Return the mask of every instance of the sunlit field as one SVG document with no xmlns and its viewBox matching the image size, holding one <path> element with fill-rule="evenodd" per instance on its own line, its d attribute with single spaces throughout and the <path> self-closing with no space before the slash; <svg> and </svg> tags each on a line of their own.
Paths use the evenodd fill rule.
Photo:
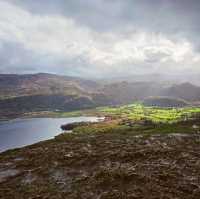
<svg viewBox="0 0 200 199">
<path fill-rule="evenodd" d="M 175 108 L 169 108 L 149 107 L 144 106 L 140 103 L 136 103 L 134 104 L 112 108 L 108 107 L 98 108 L 99 111 L 106 114 L 113 116 L 118 116 L 123 118 L 123 117 L 137 121 L 142 120 L 150 120 L 154 122 L 156 122 L 171 123 L 194 118 L 198 117 L 200 113 L 200 107 L 195 107 Z"/>
</svg>

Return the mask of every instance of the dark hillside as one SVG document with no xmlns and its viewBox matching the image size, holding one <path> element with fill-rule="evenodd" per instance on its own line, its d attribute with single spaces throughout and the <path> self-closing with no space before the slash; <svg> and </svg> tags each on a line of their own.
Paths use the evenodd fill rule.
<svg viewBox="0 0 200 199">
<path fill-rule="evenodd" d="M 159 95 L 161 92 L 163 88 L 163 85 L 158 84 L 150 82 L 136 82 L 132 83 L 126 82 L 120 82 L 118 83 L 117 83 L 105 85 L 102 91 L 105 95 L 109 96 L 117 103 L 129 103 L 133 101 L 141 100 L 147 97 L 154 95 Z"/>
<path fill-rule="evenodd" d="M 183 107 L 191 105 L 187 102 L 181 99 L 172 98 L 166 97 L 148 97 L 150 98 L 146 98 L 143 102 L 144 105 L 147 106 L 165 107 Z"/>
<path fill-rule="evenodd" d="M 0 110 L 1 116 L 20 113 L 23 112 L 55 110 L 60 110 L 67 111 L 111 105 L 127 104 L 136 101 L 141 101 L 152 96 L 166 96 L 170 98 L 170 100 L 160 101 L 157 100 L 158 105 L 168 107 L 175 106 L 184 106 L 186 102 L 173 100 L 171 99 L 182 99 L 196 104 L 200 99 L 200 87 L 187 83 L 167 87 L 168 84 L 143 81 L 145 82 L 134 82 L 134 79 L 130 82 L 125 81 L 107 84 L 104 85 L 102 82 L 87 80 L 75 77 L 60 76 L 51 74 L 39 73 L 40 74 L 16 75 L 5 75 L 7 74 L 0 75 Z M 148 100 L 148 105 L 154 104 L 153 102 Z"/>
<path fill-rule="evenodd" d="M 169 88 L 164 91 L 164 94 L 167 96 L 178 98 L 184 99 L 190 101 L 199 101 L 200 99 L 200 87 L 194 85 L 190 83 L 182 83 L 184 84 L 177 85 L 173 85 L 173 86 Z"/>
</svg>

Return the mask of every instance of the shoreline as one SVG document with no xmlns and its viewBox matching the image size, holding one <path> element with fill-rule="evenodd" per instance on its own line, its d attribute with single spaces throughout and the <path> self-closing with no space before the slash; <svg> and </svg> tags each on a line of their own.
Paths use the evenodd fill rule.
<svg viewBox="0 0 200 199">
<path fill-rule="evenodd" d="M 44 141 L 55 138 L 55 136 L 57 136 L 67 131 L 61 128 L 63 125 L 77 123 L 85 123 L 83 122 L 97 123 L 103 121 L 104 119 L 103 117 L 89 116 L 82 116 L 78 117 L 66 117 L 60 118 L 56 117 L 49 117 L 37 118 L 39 117 L 31 118 L 18 118 L 0 122 L 0 130 L 2 130 L 2 132 L 0 135 L 2 138 L 2 140 L 6 138 L 7 140 L 4 144 L 3 142 L 2 145 L 0 152 L 1 153 L 7 150 L 11 150 L 17 148 L 19 148 L 31 145 L 41 141 Z M 18 133 L 21 140 L 24 136 L 26 137 L 24 142 L 18 141 L 14 142 L 11 140 L 9 143 L 9 139 L 15 139 Z M 36 129 L 37 132 L 42 132 L 47 128 L 46 132 L 42 133 L 37 133 L 35 134 L 32 129 L 31 125 L 35 126 L 39 125 Z M 24 126 L 28 129 L 26 131 L 24 130 L 20 131 L 21 127 L 23 130 Z M 52 124 L 49 129 L 48 121 Z M 4 135 L 3 131 L 7 131 L 7 135 Z M 8 126 L 11 126 L 11 130 L 9 130 Z M 12 125 L 15 129 L 16 130 L 12 130 Z M 10 131 L 13 131 L 13 135 L 11 134 L 12 132 Z M 14 137 L 9 137 L 12 135 Z M 17 123 L 20 122 L 19 124 Z"/>
<path fill-rule="evenodd" d="M 94 109 L 89 109 L 85 110 L 81 110 L 66 112 L 47 111 L 31 112 L 30 112 L 19 114 L 17 115 L 12 117 L 0 116 L 0 122 L 3 121 L 8 121 L 18 119 L 23 119 L 40 118 L 62 118 L 79 117 L 105 117 L 105 114 L 101 113 Z"/>
</svg>

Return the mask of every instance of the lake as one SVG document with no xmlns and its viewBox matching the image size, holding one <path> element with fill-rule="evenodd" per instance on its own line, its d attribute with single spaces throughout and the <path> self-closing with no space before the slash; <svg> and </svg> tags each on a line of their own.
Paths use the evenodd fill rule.
<svg viewBox="0 0 200 199">
<path fill-rule="evenodd" d="M 62 131 L 60 127 L 63 123 L 64 124 L 75 122 L 90 121 L 94 122 L 99 120 L 95 117 L 75 117 L 73 118 L 43 118 L 23 119 L 19 119 L 8 121 L 0 122 L 0 152 L 10 149 L 12 149 L 29 145 L 42 141 L 53 138 L 57 135 L 61 133 Z"/>
</svg>

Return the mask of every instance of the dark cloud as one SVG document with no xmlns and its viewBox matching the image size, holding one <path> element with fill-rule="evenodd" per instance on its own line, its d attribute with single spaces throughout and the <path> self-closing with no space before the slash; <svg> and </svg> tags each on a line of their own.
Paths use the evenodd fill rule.
<svg viewBox="0 0 200 199">
<path fill-rule="evenodd" d="M 71 58 L 65 59 L 62 57 L 57 57 L 52 54 L 41 55 L 39 52 L 37 53 L 34 51 L 25 48 L 21 43 L 4 41 L 5 42 L 0 42 L 0 73 L 18 73 L 16 74 L 25 73 L 32 73 L 47 72 L 61 74 L 65 74 L 75 76 L 82 76 L 86 77 L 89 76 L 94 75 L 95 71 L 96 70 L 92 71 L 89 67 L 88 69 L 88 64 L 87 60 L 84 60 L 82 56 L 78 56 Z"/>
<path fill-rule="evenodd" d="M 18 5 L 23 6 L 31 12 L 43 15 L 47 15 L 51 14 L 58 15 L 62 15 L 73 19 L 80 25 L 84 25 L 94 29 L 97 31 L 115 31 L 120 33 L 125 36 L 129 31 L 141 29 L 151 32 L 156 32 L 169 35 L 173 39 L 184 37 L 188 39 L 195 44 L 195 48 L 199 51 L 200 45 L 199 35 L 200 29 L 200 21 L 199 23 L 200 15 L 200 0 L 55 0 L 45 0 L 41 1 L 23 0 L 12 0 Z"/>
<path fill-rule="evenodd" d="M 137 27 L 141 26 L 144 27 L 150 27 L 159 31 L 163 29 L 166 31 L 175 31 L 179 30 L 188 31 L 192 29 L 199 29 L 200 4 L 199 0 L 129 0 L 60 0 L 45 0 L 41 1 L 23 0 L 12 0 L 18 5 L 23 6 L 30 11 L 34 13 L 38 13 L 42 15 L 56 14 L 74 18 L 79 23 L 95 28 L 99 30 L 112 30 L 112 28 L 120 28 L 120 26 L 129 25 Z"/>
<path fill-rule="evenodd" d="M 35 46 L 34 49 L 28 48 L 24 41 L 15 42 L 11 41 L 6 42 L 0 36 L 0 41 L 2 45 L 0 52 L 0 72 L 5 71 L 21 71 L 25 72 L 43 70 L 43 72 L 49 71 L 57 73 L 62 73 L 66 71 L 71 74 L 94 75 L 95 73 L 104 74 L 116 68 L 119 73 L 126 72 L 127 68 L 135 68 L 135 71 L 145 72 L 147 67 L 151 69 L 156 67 L 152 66 L 156 63 L 158 69 L 161 65 L 163 59 L 170 60 L 170 68 L 174 64 L 178 65 L 178 61 L 186 68 L 192 55 L 190 53 L 196 56 L 200 51 L 200 38 L 199 40 L 200 25 L 199 21 L 200 17 L 200 0 L 40 0 L 6 0 L 11 4 L 25 11 L 30 14 L 30 18 L 38 17 L 42 22 L 43 17 L 60 17 L 64 19 L 72 19 L 79 29 L 76 37 L 82 38 L 82 29 L 87 36 L 83 37 L 83 44 L 80 44 L 81 41 L 74 41 L 75 45 L 69 41 L 77 38 L 66 38 L 72 50 L 76 48 L 85 48 L 84 52 L 71 54 L 66 52 L 61 55 L 48 50 L 51 46 L 46 47 L 38 45 L 38 53 Z M 56 26 L 51 20 L 40 24 L 40 20 L 38 18 L 39 24 L 33 27 L 38 30 L 34 33 L 36 34 L 39 29 L 44 29 L 41 35 L 42 39 L 48 31 L 50 35 L 53 27 L 57 28 L 63 28 L 66 32 L 65 25 Z M 131 39 L 131 35 L 138 34 L 138 31 L 154 37 L 151 41 L 146 41 L 136 45 L 137 39 Z M 98 42 L 91 46 L 87 45 L 87 39 L 90 38 Z M 16 25 L 17 29 L 16 33 L 18 36 L 20 31 L 24 33 L 24 27 Z M 195 63 L 190 65 L 194 69 L 198 63 L 198 58 L 194 57 Z M 135 53 L 131 54 L 131 45 L 137 49 Z M 186 55 L 184 53 L 189 54 L 185 62 L 181 59 Z M 31 42 L 31 46 L 39 40 L 34 38 Z M 55 41 L 57 49 L 62 41 Z M 173 50 L 176 44 L 178 45 L 177 50 L 177 54 Z M 25 29 L 28 31 L 33 31 L 31 26 Z M 163 38 L 163 41 L 159 43 L 160 34 Z M 111 34 L 111 37 L 104 37 L 104 34 Z M 116 53 L 116 44 L 119 43 L 118 50 Z M 92 33 L 87 35 L 87 31 L 92 31 Z M 145 50 L 148 45 L 150 46 L 149 50 Z M 48 39 L 56 39 L 53 36 Z M 179 46 L 183 43 L 183 49 Z M 159 38 L 154 38 L 157 34 Z M 167 67 L 166 62 L 163 66 Z M 170 48 L 169 53 L 167 45 Z M 27 38 L 27 34 L 23 37 Z M 113 39 L 112 43 L 109 39 Z M 57 32 L 62 31 L 58 29 Z M 29 37 L 36 37 L 32 35 Z M 126 45 L 127 40 L 129 44 Z"/>
<path fill-rule="evenodd" d="M 13 42 L 5 42 L 5 41 L 0 43 L 0 64 L 1 64 L 0 68 L 0 72 L 2 73 L 6 73 L 12 71 L 16 73 L 29 72 L 34 72 L 35 68 L 32 64 L 32 63 L 35 58 L 35 57 L 31 51 L 27 50 L 24 49 L 23 45 Z"/>
</svg>

